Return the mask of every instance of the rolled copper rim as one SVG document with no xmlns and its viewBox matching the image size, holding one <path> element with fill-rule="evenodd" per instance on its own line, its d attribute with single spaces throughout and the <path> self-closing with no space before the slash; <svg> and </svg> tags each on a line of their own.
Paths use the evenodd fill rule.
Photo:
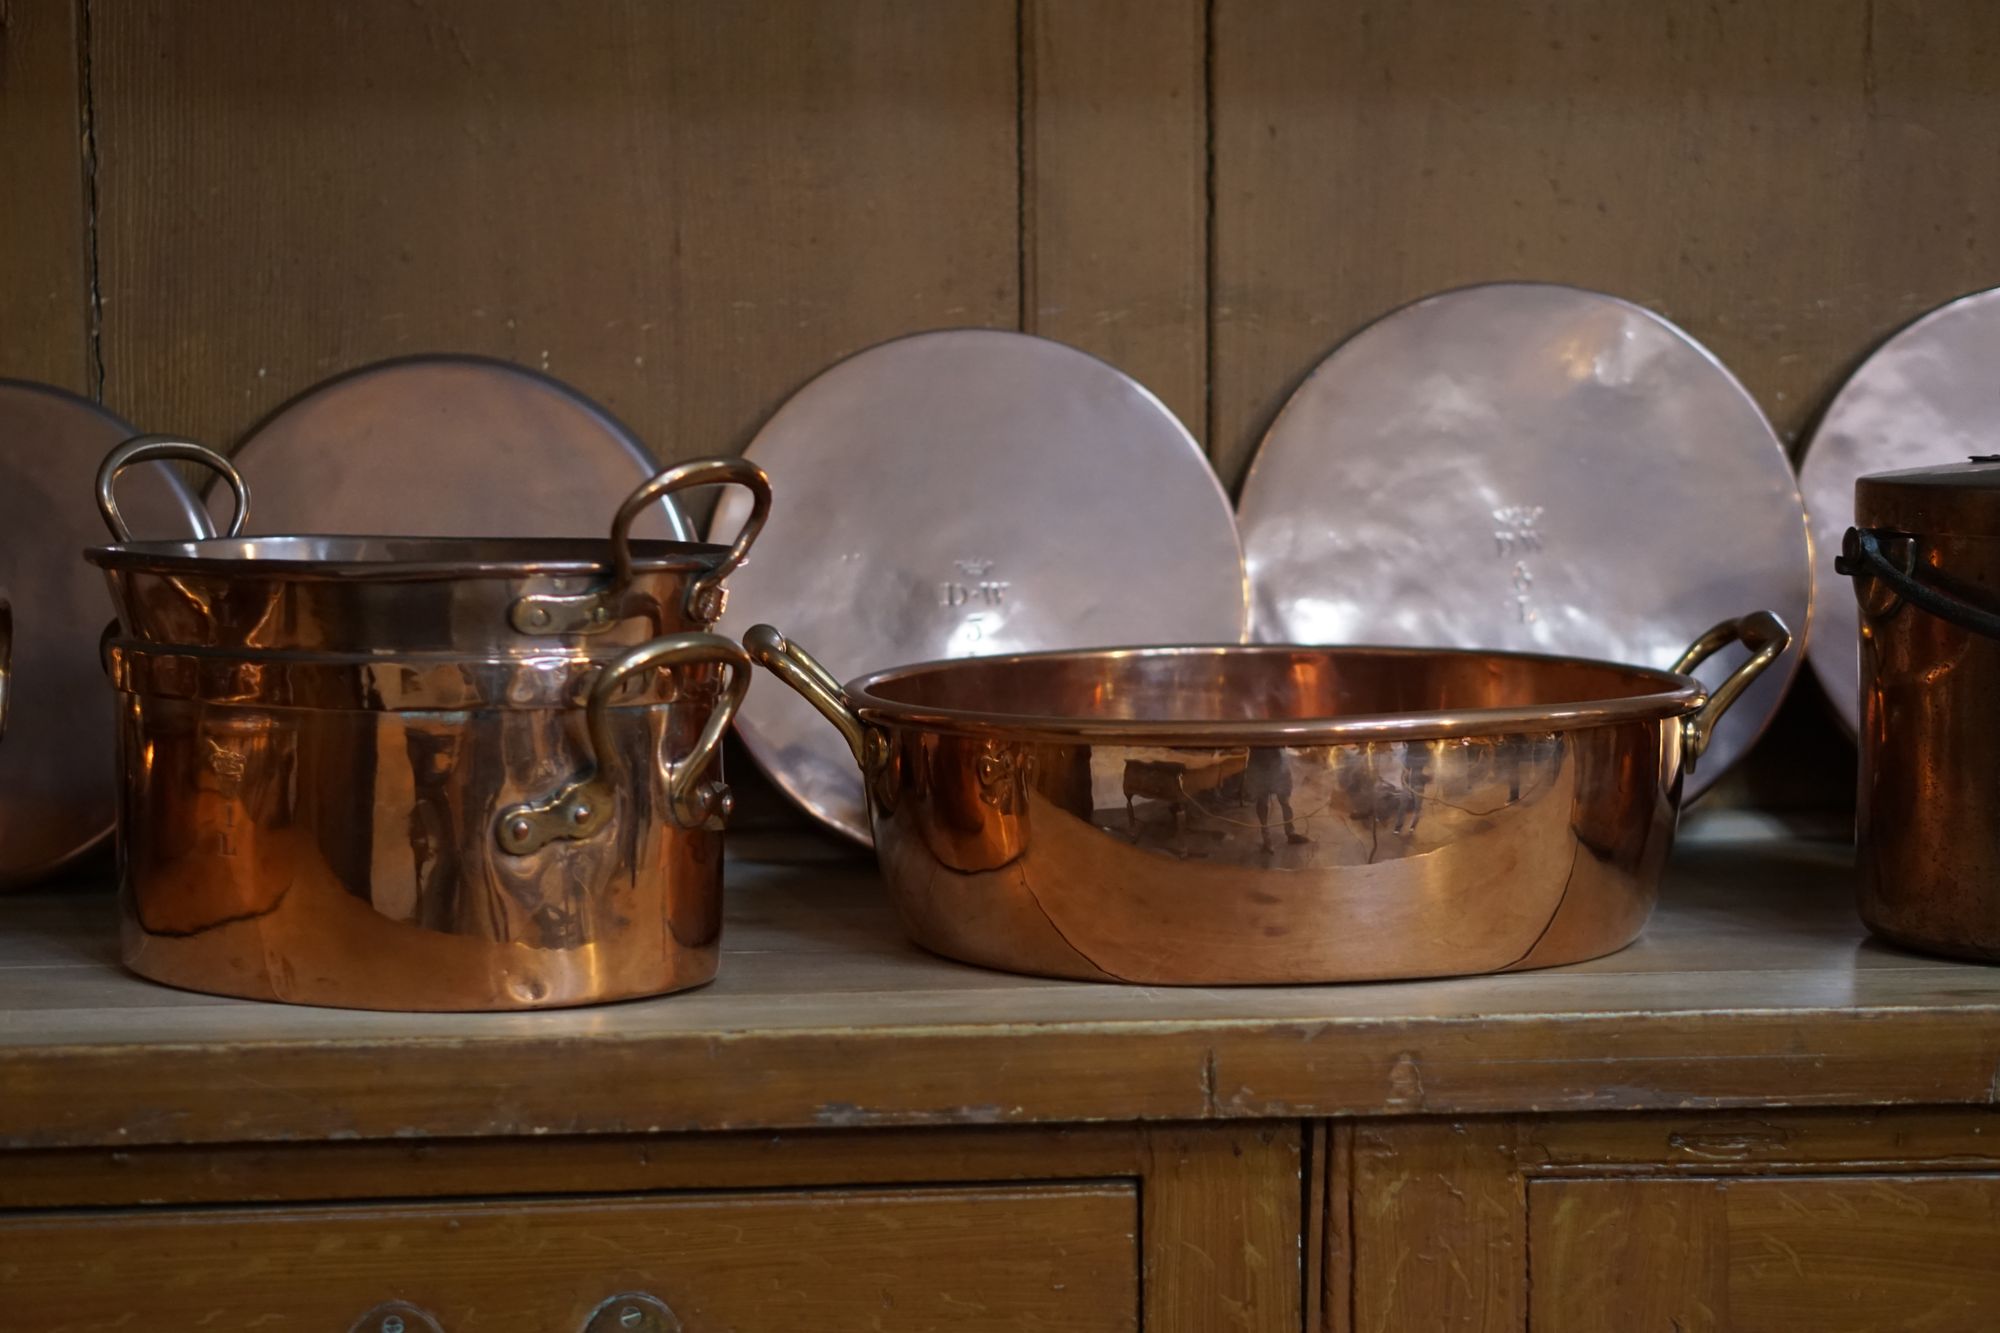
<svg viewBox="0 0 2000 1333">
<path fill-rule="evenodd" d="M 120 639 L 106 646 L 107 665 L 115 688 L 127 694 L 261 708 L 387 712 L 582 709 L 604 663 L 586 655 L 542 654 L 477 658 L 448 654 L 374 655 L 276 652 L 255 654 L 179 647 L 163 648 Z M 674 703 L 689 687 L 709 695 L 716 685 L 693 686 L 679 673 L 658 672 L 634 677 L 613 701 L 620 708 Z"/>
<path fill-rule="evenodd" d="M 869 673 L 844 687 L 850 703 L 865 722 L 1009 739 L 1170 747 L 1257 744 L 1299 746 L 1566 731 L 1684 716 L 1700 709 L 1709 697 L 1698 679 L 1671 672 L 1577 658 L 1514 652 L 1367 646 L 1324 648 L 1296 645 L 1204 645 L 1045 652 L 922 663 Z M 926 674 L 989 671 L 1015 664 L 1063 662 L 1099 667 L 1107 677 L 1115 675 L 1118 663 L 1171 656 L 1211 656 L 1241 657 L 1332 656 L 1420 660 L 1444 657 L 1547 664 L 1554 668 L 1590 667 L 1622 675 L 1636 686 L 1632 694 L 1524 706 L 1357 714 L 1335 717 L 1252 719 L 1131 719 L 971 710 L 907 703 L 877 693 Z"/>
<path fill-rule="evenodd" d="M 425 538 L 290 535 L 124 543 L 87 548 L 85 559 L 105 569 L 248 578 L 276 577 L 292 581 L 402 581 L 479 577 L 518 578 L 541 576 L 609 578 L 613 572 L 611 544 L 603 538 Z M 728 552 L 718 544 L 635 539 L 631 544 L 636 572 L 703 571 L 714 568 Z"/>
</svg>

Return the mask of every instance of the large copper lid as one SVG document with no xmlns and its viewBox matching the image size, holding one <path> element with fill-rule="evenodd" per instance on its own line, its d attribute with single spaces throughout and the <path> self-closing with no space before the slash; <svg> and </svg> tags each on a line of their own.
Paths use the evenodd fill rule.
<svg viewBox="0 0 2000 1333">
<path fill-rule="evenodd" d="M 1860 526 L 1889 529 L 1920 536 L 2000 537 L 2000 455 L 1975 455 L 1960 463 L 1869 475 L 1855 482 L 1855 512 Z"/>
<path fill-rule="evenodd" d="M 0 888 L 45 876 L 110 833 L 116 808 L 113 695 L 105 686 L 97 655 L 100 636 L 114 611 L 100 578 L 80 554 L 104 532 L 93 498 L 96 463 L 110 447 L 134 433 L 131 426 L 94 403 L 46 385 L 0 380 L 0 603 L 11 603 L 12 642 L 4 736 L 0 734 Z M 124 494 L 133 529 L 152 538 L 207 535 L 194 493 L 166 463 L 137 467 Z"/>
<path fill-rule="evenodd" d="M 555 378 L 506 362 L 474 355 L 428 354 L 374 363 L 327 380 L 281 406 L 238 445 L 230 458 L 257 499 L 248 532 L 473 537 L 593 537 L 602 533 L 606 515 L 661 466 L 633 433 L 601 406 Z M 639 537 L 689 539 L 695 535 L 671 500 L 662 500 L 638 520 L 633 531 Z M 230 496 L 215 486 L 208 499 L 218 521 L 227 521 Z"/>
<path fill-rule="evenodd" d="M 1857 606 L 1835 569 L 1846 530 L 1856 522 L 1857 479 L 1897 470 L 1963 463 L 1967 456 L 2000 451 L 2000 377 L 1992 373 L 2000 360 L 2000 288 L 1963 297 L 1928 313 L 1891 336 L 1860 365 L 1828 406 L 1800 463 L 1800 484 L 1812 527 L 1820 586 L 1835 591 L 1820 600 L 1808 656 L 1825 692 L 1851 732 L 1857 728 L 1859 687 Z"/>
<path fill-rule="evenodd" d="M 753 558 L 735 578 L 721 633 L 737 633 L 763 619 L 813 645 L 844 675 L 926 660 L 1106 645 L 1241 642 L 1246 614 L 1246 580 L 1229 502 L 1199 446 L 1169 409 L 1132 378 L 1074 347 L 1008 330 L 951 330 L 909 336 L 860 352 L 823 372 L 777 409 L 745 454 L 765 467 L 783 497 Z M 753 689 L 736 724 L 749 750 L 783 790 L 824 823 L 861 841 L 870 838 L 862 780 L 840 735 L 789 689 Z M 717 507 L 710 537 L 730 536 L 742 518 L 741 496 L 727 492 Z"/>
<path fill-rule="evenodd" d="M 1805 639 L 1813 600 L 1811 548 L 1795 476 L 1773 429 L 1745 388 L 1704 348 L 1660 315 L 1613 296 L 1547 283 L 1499 283 L 1441 293 L 1392 312 L 1339 345 L 1304 381 L 1271 425 L 1242 488 L 1238 514 L 1252 589 L 1255 640 L 1328 645 L 1381 644 L 1517 650 L 1667 668 L 1712 623 L 1768 609 Z M 1688 781 L 1690 796 L 1710 786 L 1754 743 L 1778 708 L 1799 661 L 1790 653 L 1762 676 L 1718 726 L 1713 746 Z M 1702 666 L 1697 676 L 1715 689 L 1737 663 L 1732 651 Z"/>
</svg>

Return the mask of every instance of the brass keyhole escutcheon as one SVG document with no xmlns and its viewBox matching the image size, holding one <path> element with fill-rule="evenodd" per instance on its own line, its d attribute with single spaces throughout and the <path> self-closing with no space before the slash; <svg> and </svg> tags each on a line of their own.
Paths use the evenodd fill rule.
<svg viewBox="0 0 2000 1333">
<path fill-rule="evenodd" d="M 440 1326 L 430 1314 L 418 1307 L 402 1301 L 389 1301 L 378 1305 L 361 1316 L 350 1328 L 350 1333 L 442 1333 Z"/>
<path fill-rule="evenodd" d="M 611 1297 L 599 1305 L 585 1325 L 583 1333 L 680 1333 L 681 1323 L 668 1306 L 656 1297 L 645 1293 L 625 1293 Z"/>
</svg>

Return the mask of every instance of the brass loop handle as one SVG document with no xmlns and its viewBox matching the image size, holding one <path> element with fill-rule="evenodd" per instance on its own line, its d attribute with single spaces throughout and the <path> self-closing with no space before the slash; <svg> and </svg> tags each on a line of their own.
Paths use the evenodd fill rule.
<svg viewBox="0 0 2000 1333">
<path fill-rule="evenodd" d="M 169 436 L 141 435 L 114 447 L 100 466 L 95 487 L 99 510 L 115 540 L 122 543 L 135 540 L 116 504 L 114 490 L 116 479 L 126 468 L 143 461 L 180 460 L 196 462 L 219 475 L 230 488 L 234 501 L 234 514 L 226 535 L 233 538 L 240 534 L 250 509 L 249 487 L 233 464 L 221 454 L 195 442 Z M 197 509 L 197 537 L 207 539 L 217 535 L 204 509 Z"/>
<path fill-rule="evenodd" d="M 0 738 L 4 737 L 12 694 L 11 671 L 11 656 L 13 633 L 11 605 L 6 597 L 0 595 Z"/>
<path fill-rule="evenodd" d="M 728 690 L 711 711 L 694 746 L 685 758 L 660 761 L 670 820 L 682 829 L 720 829 L 734 803 L 727 784 L 703 779 L 748 688 L 751 674 L 749 659 L 738 645 L 717 635 L 691 632 L 661 637 L 630 650 L 603 668 L 590 691 L 585 717 L 593 759 L 585 769 L 548 796 L 508 808 L 499 815 L 496 834 L 504 852 L 523 856 L 558 840 L 586 839 L 604 828 L 615 810 L 618 786 L 626 778 L 610 717 L 613 701 L 627 679 L 640 672 L 711 663 L 729 666 Z"/>
<path fill-rule="evenodd" d="M 1691 675 L 1695 668 L 1729 643 L 1741 642 L 1751 655 L 1733 671 L 1696 712 L 1682 721 L 1683 745 L 1690 763 L 1700 757 L 1709 745 L 1715 725 L 1743 693 L 1791 645 L 1792 634 L 1781 618 L 1769 611 L 1758 611 L 1715 625 L 1698 638 L 1670 669 L 1679 674 Z"/>
<path fill-rule="evenodd" d="M 1913 562 L 1901 569 L 1881 547 L 1883 531 L 1850 527 L 1845 535 L 1842 555 L 1836 559 L 1836 572 L 1858 579 L 1871 577 L 1880 581 L 1904 601 L 1954 625 L 1988 638 L 2000 638 L 2000 615 L 1969 602 L 1920 577 Z"/>
<path fill-rule="evenodd" d="M 767 520 L 772 500 L 770 480 L 761 467 L 745 459 L 712 458 L 691 461 L 660 472 L 634 491 L 619 508 L 611 525 L 612 575 L 607 585 L 578 595 L 536 594 L 520 598 L 510 611 L 510 622 L 517 631 L 530 634 L 593 633 L 607 629 L 626 614 L 627 594 L 636 574 L 630 546 L 630 527 L 648 507 L 670 494 L 707 485 L 739 484 L 752 493 L 751 515 L 718 565 L 691 581 L 684 606 L 687 617 L 699 626 L 719 620 L 726 603 L 724 580 L 743 563 Z"/>
<path fill-rule="evenodd" d="M 757 624 L 745 633 L 743 642 L 750 659 L 768 670 L 806 699 L 842 733 L 860 767 L 867 773 L 880 741 L 871 741 L 869 730 L 849 701 L 844 689 L 823 665 L 770 624 Z"/>
</svg>

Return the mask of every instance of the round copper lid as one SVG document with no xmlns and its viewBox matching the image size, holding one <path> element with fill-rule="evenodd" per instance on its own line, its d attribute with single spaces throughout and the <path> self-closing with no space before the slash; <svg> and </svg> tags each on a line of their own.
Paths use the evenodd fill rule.
<svg viewBox="0 0 2000 1333">
<path fill-rule="evenodd" d="M 779 500 L 752 559 L 734 576 L 722 632 L 737 634 L 764 620 L 795 636 L 840 676 L 927 660 L 1109 645 L 1241 642 L 1245 617 L 1244 569 L 1228 500 L 1199 446 L 1169 410 L 1138 382 L 1092 356 L 1056 342 L 1010 331 L 956 330 L 910 336 L 858 353 L 819 375 L 779 408 L 746 450 L 769 473 Z M 752 689 L 737 724 L 749 750 L 780 786 L 821 821 L 861 841 L 870 837 L 861 778 L 840 735 L 790 689 Z M 712 541 L 731 537 L 742 517 L 741 497 L 725 493 L 710 529 Z"/>
<path fill-rule="evenodd" d="M 137 432 L 97 404 L 49 386 L 0 379 L 0 563 L 0 599 L 10 603 L 12 630 L 10 686 L 4 734 L 0 734 L 0 887 L 24 883 L 45 875 L 101 840 L 112 829 L 116 805 L 113 695 L 98 659 L 99 639 L 114 612 L 101 575 L 81 558 L 84 547 L 103 543 L 104 527 L 94 500 L 97 464 L 111 448 Z M 160 539 L 208 534 L 192 491 L 166 463 L 149 463 L 135 469 L 120 494 L 135 532 Z"/>
<path fill-rule="evenodd" d="M 1995 289 L 1964 297 L 1932 311 L 1894 334 L 1862 363 L 1828 405 L 1801 463 L 1800 483 L 1812 525 L 1820 587 L 1833 590 L 1822 600 L 1809 654 L 1813 669 L 1848 730 L 1857 728 L 1859 707 L 1858 612 L 1853 598 L 1834 570 L 1846 529 L 1856 522 L 1857 480 L 1876 474 L 1944 465 L 1948 474 L 1966 470 L 1968 456 L 2000 453 L 2000 293 Z M 1902 512 L 1938 512 L 1927 491 L 1885 481 L 1880 494 L 1886 499 L 1889 485 L 1898 485 L 1919 508 Z M 2000 534 L 2000 520 L 1986 519 L 1977 531 Z M 1992 514 L 1989 502 L 1965 501 Z M 1872 525 L 1889 522 L 1880 516 L 1863 519 Z"/>
<path fill-rule="evenodd" d="M 1790 463 L 1765 417 L 1735 377 L 1681 330 L 1640 306 L 1606 295 L 1553 284 L 1501 283 L 1445 292 L 1395 311 L 1353 336 L 1312 371 L 1269 429 L 1244 485 L 1238 511 L 1253 594 L 1253 637 L 1261 642 L 1410 645 L 1533 651 L 1665 669 L 1712 625 L 1759 609 L 1775 612 L 1804 639 L 1813 592 L 1808 532 Z M 1765 729 L 1798 666 L 1789 653 L 1727 714 L 1689 784 L 1689 796 L 1713 784 Z M 1696 673 L 1712 689 L 1739 663 L 1738 654 L 1720 653 Z"/>
<path fill-rule="evenodd" d="M 587 397 L 547 375 L 488 357 L 436 354 L 384 361 L 330 379 L 288 402 L 253 430 L 230 456 L 254 496 L 247 532 L 464 537 L 601 537 L 618 505 L 660 466 L 632 432 Z M 689 540 L 692 533 L 677 507 L 664 499 L 634 525 L 635 536 Z M 211 486 L 207 501 L 220 522 L 232 502 L 225 488 Z"/>
</svg>

